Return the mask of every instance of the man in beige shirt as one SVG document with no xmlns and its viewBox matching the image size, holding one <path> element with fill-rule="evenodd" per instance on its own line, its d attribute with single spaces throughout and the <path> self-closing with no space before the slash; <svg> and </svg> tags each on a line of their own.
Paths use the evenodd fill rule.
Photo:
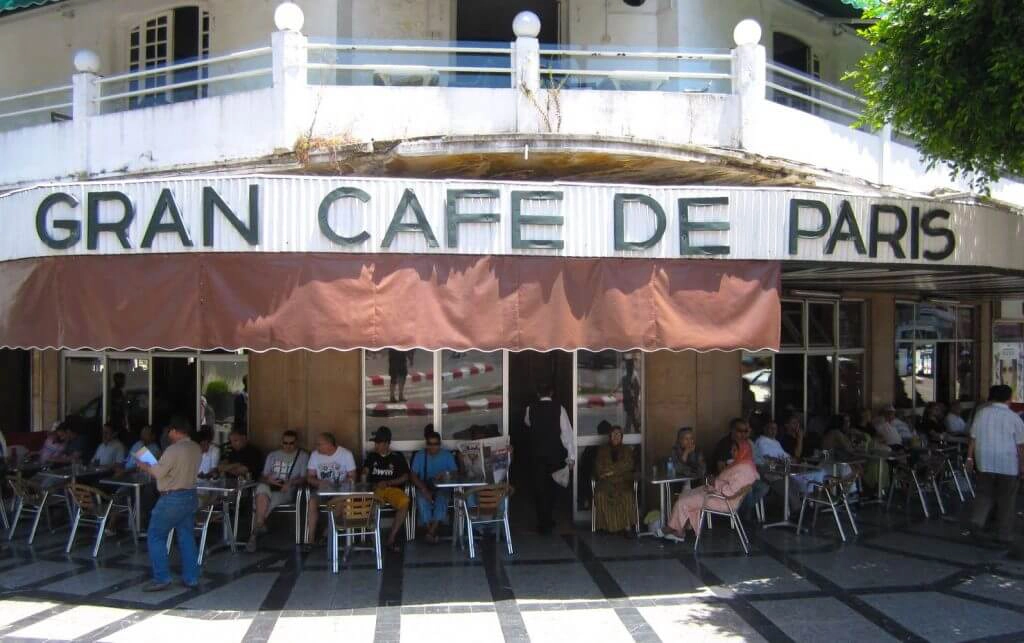
<svg viewBox="0 0 1024 643">
<path fill-rule="evenodd" d="M 198 502 L 195 486 L 202 453 L 200 447 L 190 439 L 190 425 L 189 420 L 175 416 L 169 423 L 167 433 L 171 443 L 156 465 L 139 462 L 139 468 L 154 476 L 160 496 L 151 513 L 147 535 L 149 555 L 153 572 L 153 580 L 143 587 L 143 591 L 152 592 L 169 589 L 171 580 L 166 543 L 169 532 L 173 529 L 176 533 L 182 561 L 182 579 L 185 586 L 191 588 L 198 587 L 199 572 L 196 546 L 193 531 Z"/>
</svg>

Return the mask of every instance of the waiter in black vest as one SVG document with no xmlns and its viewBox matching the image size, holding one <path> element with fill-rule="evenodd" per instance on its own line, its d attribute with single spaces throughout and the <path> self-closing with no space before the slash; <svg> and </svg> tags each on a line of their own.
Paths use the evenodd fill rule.
<svg viewBox="0 0 1024 643">
<path fill-rule="evenodd" d="M 533 465 L 533 488 L 537 517 L 537 526 L 540 534 L 546 535 L 551 533 L 555 525 L 553 510 L 561 487 L 552 479 L 552 473 L 566 466 L 573 466 L 575 452 L 573 431 L 566 410 L 553 399 L 553 384 L 544 382 L 538 389 L 538 400 L 528 406 L 524 419 Z"/>
</svg>

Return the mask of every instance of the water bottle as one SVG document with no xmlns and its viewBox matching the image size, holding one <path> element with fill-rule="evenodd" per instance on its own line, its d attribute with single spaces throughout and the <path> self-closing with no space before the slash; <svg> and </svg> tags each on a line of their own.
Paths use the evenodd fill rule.
<svg viewBox="0 0 1024 643">
<path fill-rule="evenodd" d="M 675 465 L 673 458 L 668 458 L 666 465 L 666 470 L 669 478 L 674 478 L 676 474 Z"/>
</svg>

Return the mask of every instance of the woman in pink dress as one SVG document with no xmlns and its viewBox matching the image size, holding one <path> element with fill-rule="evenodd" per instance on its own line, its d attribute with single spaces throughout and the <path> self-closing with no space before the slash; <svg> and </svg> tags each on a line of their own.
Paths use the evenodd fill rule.
<svg viewBox="0 0 1024 643">
<path fill-rule="evenodd" d="M 753 451 L 750 441 L 745 439 L 733 447 L 733 460 L 713 481 L 711 486 L 715 491 L 731 498 L 745 487 L 750 485 L 759 478 L 753 458 Z M 700 514 L 708 492 L 708 488 L 703 486 L 683 492 L 675 503 L 668 521 L 669 533 L 677 539 L 683 538 L 688 527 L 698 533 L 701 527 Z M 706 502 L 709 508 L 719 511 L 727 511 L 724 501 L 718 498 L 711 498 Z M 732 504 L 735 511 L 738 507 L 741 498 L 737 498 Z"/>
</svg>

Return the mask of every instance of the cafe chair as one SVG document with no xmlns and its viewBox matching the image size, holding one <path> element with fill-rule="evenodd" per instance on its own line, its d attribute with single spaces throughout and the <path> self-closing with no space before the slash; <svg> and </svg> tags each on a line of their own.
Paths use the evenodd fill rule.
<svg viewBox="0 0 1024 643">
<path fill-rule="evenodd" d="M 938 479 L 941 475 L 945 464 L 943 456 L 930 456 L 916 463 L 904 462 L 895 467 L 892 472 L 887 510 L 891 507 L 894 491 L 898 485 L 907 491 L 905 505 L 909 507 L 909 497 L 916 490 L 925 518 L 931 518 L 925 494 L 934 494 L 937 504 L 942 515 L 946 513 L 938 485 Z"/>
<path fill-rule="evenodd" d="M 33 481 L 14 476 L 8 478 L 14 497 L 14 515 L 8 533 L 8 541 L 12 540 L 22 515 L 27 514 L 33 516 L 33 520 L 27 544 L 32 544 L 35 536 L 40 518 L 45 512 L 47 520 L 48 528 L 52 531 L 49 512 L 50 507 L 63 504 L 62 498 L 55 496 L 50 488 L 46 488 Z"/>
<path fill-rule="evenodd" d="M 639 498 L 639 482 L 634 479 L 633 485 L 635 516 L 635 533 L 640 534 Z M 591 488 L 591 531 L 596 533 L 596 512 L 594 500 L 596 496 L 596 480 L 592 478 L 590 482 Z"/>
<path fill-rule="evenodd" d="M 508 554 L 514 554 L 510 531 L 507 500 L 512 494 L 512 487 L 506 483 L 471 488 L 467 490 L 461 503 L 465 517 L 467 530 L 466 534 L 470 558 L 475 558 L 475 538 L 474 527 L 486 524 L 502 524 L 505 536 Z M 496 541 L 500 541 L 501 529 L 495 531 Z"/>
<path fill-rule="evenodd" d="M 197 546 L 197 564 L 201 567 L 204 561 L 210 525 L 217 519 L 223 522 L 224 514 L 217 501 L 201 500 L 197 511 L 193 528 L 195 533 L 199 535 L 199 542 Z M 168 534 L 166 544 L 167 553 L 170 553 L 176 530 L 171 529 Z M 224 522 L 224 537 L 227 541 L 231 538 L 228 523 Z M 235 551 L 235 541 L 230 541 L 232 551 Z"/>
<path fill-rule="evenodd" d="M 7 511 L 6 501 L 3 497 L 2 490 L 0 490 L 0 522 L 5 530 L 10 530 L 10 526 L 11 527 Z"/>
<path fill-rule="evenodd" d="M 96 557 L 104 539 L 106 526 L 112 514 L 125 513 L 133 535 L 133 542 L 137 542 L 138 536 L 136 528 L 134 509 L 129 501 L 121 505 L 113 496 L 91 486 L 78 483 L 70 483 L 66 490 L 73 507 L 73 518 L 70 532 L 64 553 L 70 553 L 73 546 L 79 525 L 84 523 L 96 526 L 97 530 L 96 540 L 92 552 L 92 558 Z"/>
<path fill-rule="evenodd" d="M 328 524 L 330 533 L 329 552 L 332 562 L 332 570 L 336 575 L 339 571 L 340 560 L 339 551 L 339 538 L 345 537 L 344 559 L 346 563 L 352 551 L 357 550 L 374 551 L 378 571 L 382 570 L 381 519 L 380 506 L 371 494 L 339 497 L 331 505 L 331 509 L 328 513 Z M 373 537 L 373 547 L 358 547 L 353 544 L 357 537 L 363 539 Z"/>
<path fill-rule="evenodd" d="M 742 522 L 737 511 L 743 500 L 751 490 L 752 485 L 745 486 L 732 496 L 727 496 L 717 491 L 710 485 L 706 485 L 707 492 L 704 497 L 698 524 L 698 527 L 705 525 L 710 529 L 712 516 L 726 517 L 730 519 L 730 527 L 736 531 L 739 538 L 745 554 L 750 555 L 749 540 Z M 708 501 L 714 499 L 722 501 L 726 509 L 721 510 L 708 506 Z M 694 545 L 694 552 L 698 553 L 703 529 L 699 528 Z"/>
<path fill-rule="evenodd" d="M 857 477 L 855 473 L 845 477 L 827 476 L 822 482 L 809 481 L 807 492 L 803 500 L 797 526 L 797 533 L 802 533 L 804 516 L 809 504 L 813 509 L 812 530 L 816 524 L 819 511 L 825 508 L 832 513 L 842 541 L 846 542 L 846 535 L 839 515 L 844 507 L 855 536 L 859 534 L 854 516 L 850 508 L 847 495 L 856 482 Z"/>
<path fill-rule="evenodd" d="M 305 503 L 305 494 L 301 488 L 295 491 L 294 501 L 288 503 L 282 504 L 272 509 L 268 517 L 278 513 L 285 514 L 293 514 L 295 544 L 300 545 L 304 543 L 304 530 L 302 517 L 302 507 Z M 254 532 L 256 527 L 256 520 L 255 501 L 254 503 L 250 523 L 250 534 Z"/>
</svg>

